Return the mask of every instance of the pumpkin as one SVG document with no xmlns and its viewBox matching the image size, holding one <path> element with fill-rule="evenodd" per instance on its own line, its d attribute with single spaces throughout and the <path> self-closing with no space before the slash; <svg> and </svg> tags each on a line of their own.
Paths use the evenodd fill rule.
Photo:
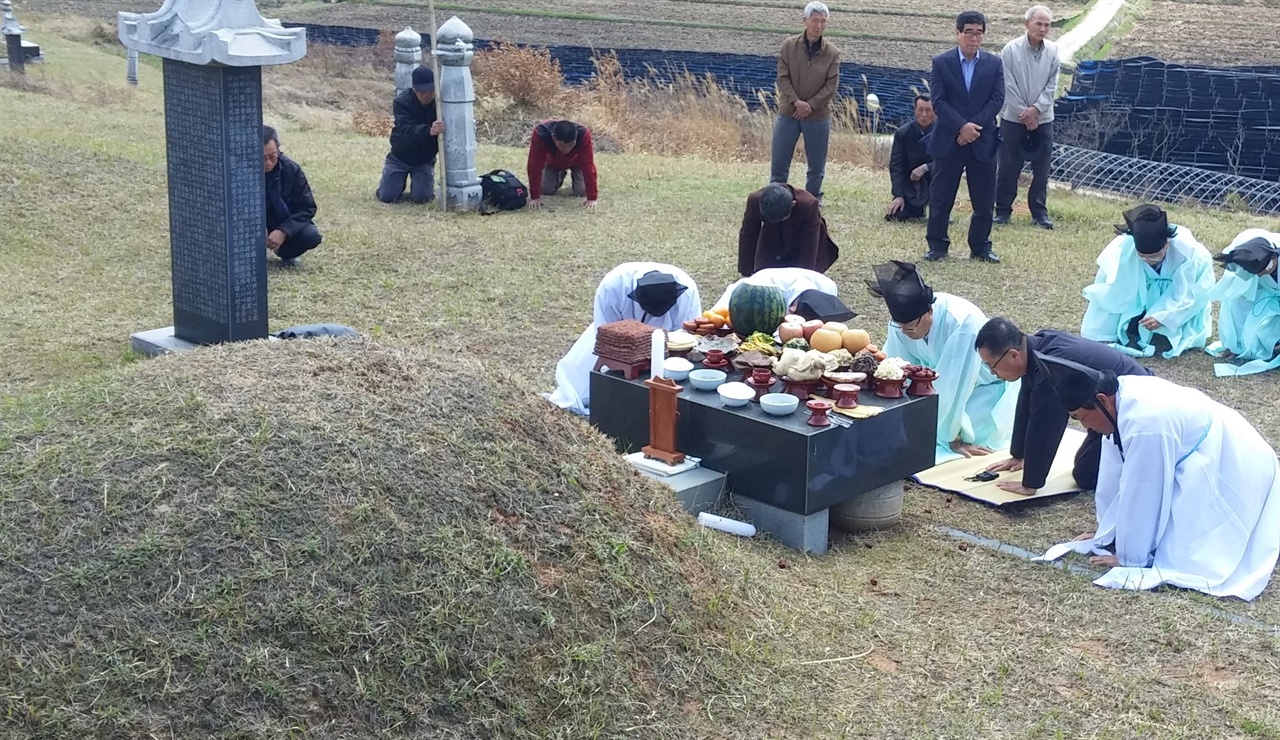
<svg viewBox="0 0 1280 740">
<path fill-rule="evenodd" d="M 851 329 L 842 333 L 842 347 L 851 353 L 855 353 L 867 347 L 870 343 L 870 338 L 867 331 L 860 329 Z"/>
<path fill-rule="evenodd" d="M 774 286 L 744 283 L 734 289 L 729 300 L 729 313 L 732 317 L 734 330 L 739 336 L 746 337 L 754 333 L 759 332 L 771 335 L 778 327 L 787 313 L 785 296 L 782 290 Z"/>
<path fill-rule="evenodd" d="M 824 328 L 819 328 L 813 334 L 809 340 L 810 346 L 815 350 L 822 352 L 829 352 L 842 347 L 842 339 L 840 334 L 834 331 Z"/>
</svg>

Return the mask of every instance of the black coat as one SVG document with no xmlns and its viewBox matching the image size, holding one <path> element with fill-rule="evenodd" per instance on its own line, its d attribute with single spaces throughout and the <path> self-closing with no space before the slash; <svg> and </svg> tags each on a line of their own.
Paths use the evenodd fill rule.
<svg viewBox="0 0 1280 740">
<path fill-rule="evenodd" d="M 439 148 L 438 136 L 430 134 L 431 125 L 436 121 L 435 101 L 424 106 L 419 101 L 411 87 L 396 97 L 393 104 L 394 126 L 390 135 L 391 154 L 406 165 L 415 167 L 436 160 Z"/>
<path fill-rule="evenodd" d="M 300 165 L 281 153 L 276 167 L 265 175 L 266 222 L 268 231 L 279 229 L 291 238 L 304 228 L 312 223 L 317 211 L 317 205 L 306 177 Z"/>
<path fill-rule="evenodd" d="M 893 137 L 890 170 L 893 196 L 902 198 L 912 205 L 922 206 L 927 204 L 929 196 L 929 173 L 920 180 L 913 182 L 910 177 L 911 172 L 920 165 L 932 162 L 932 157 L 927 151 L 921 140 L 925 133 L 914 119 L 897 129 Z"/>
<path fill-rule="evenodd" d="M 1036 371 L 1036 362 L 1029 356 L 1027 370 L 1022 380 L 1017 406 L 1010 450 L 1011 456 L 1023 460 L 1022 480 L 1025 487 L 1037 489 L 1043 487 L 1069 420 L 1069 412 L 1062 404 L 1048 379 Z M 1072 361 L 1098 371 L 1110 371 L 1116 375 L 1152 375 L 1151 371 L 1138 363 L 1133 358 L 1103 344 L 1070 333 L 1054 330 L 1042 330 L 1027 338 L 1028 351 Z"/>
</svg>

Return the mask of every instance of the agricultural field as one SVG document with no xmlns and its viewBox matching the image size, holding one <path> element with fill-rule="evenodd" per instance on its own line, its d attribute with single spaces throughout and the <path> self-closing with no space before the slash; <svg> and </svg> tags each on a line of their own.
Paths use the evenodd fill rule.
<svg viewBox="0 0 1280 740">
<path fill-rule="evenodd" d="M 1112 43 L 1106 54 L 1110 59 L 1145 55 L 1176 62 L 1205 64 L 1219 66 L 1254 65 L 1280 65 L 1280 57 L 1274 41 L 1280 33 L 1280 19 L 1276 15 L 1274 2 L 1206 3 L 1172 2 L 1165 0 L 1157 0 L 1148 7 L 1143 15 L 1122 38 Z"/>
</svg>

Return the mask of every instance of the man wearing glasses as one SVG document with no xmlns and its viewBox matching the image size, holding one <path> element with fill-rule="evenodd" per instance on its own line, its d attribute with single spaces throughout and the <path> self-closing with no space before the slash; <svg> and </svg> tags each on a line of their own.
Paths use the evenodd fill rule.
<svg viewBox="0 0 1280 740">
<path fill-rule="evenodd" d="M 949 222 L 962 174 L 966 175 L 972 211 L 967 235 L 971 259 L 994 263 L 1001 261 L 993 250 L 990 238 L 995 200 L 996 166 L 1000 142 L 996 119 L 1006 99 L 1003 67 L 1000 57 L 980 51 L 986 28 L 986 18 L 978 11 L 965 11 L 956 18 L 958 47 L 933 57 L 930 86 L 936 118 L 927 150 L 932 157 L 926 261 L 937 261 L 946 258 L 950 244 L 948 232 Z"/>
<path fill-rule="evenodd" d="M 1126 224 L 1115 226 L 1119 235 L 1096 258 L 1099 269 L 1094 283 L 1082 291 L 1089 303 L 1079 332 L 1084 338 L 1105 342 L 1128 355 L 1152 357 L 1159 349 L 1163 358 L 1171 359 L 1189 348 L 1204 348 L 1213 327 L 1210 296 L 1215 284 L 1211 254 L 1185 226 L 1169 225 L 1165 212 L 1156 205 L 1144 204 L 1123 213 Z"/>
<path fill-rule="evenodd" d="M 987 470 L 995 472 L 1011 471 L 1023 473 L 1020 481 L 1008 480 L 997 482 L 1000 489 L 1031 497 L 1044 485 L 1068 422 L 1068 413 L 1049 381 L 1037 368 L 1036 355 L 1068 360 L 1099 372 L 1110 372 L 1117 376 L 1153 374 L 1129 356 L 1100 343 L 1058 330 L 1042 330 L 1028 337 L 1009 319 L 994 316 L 979 330 L 975 343 L 976 351 L 989 370 L 1002 380 L 1009 382 L 1021 380 L 1010 446 L 1010 458 L 988 466 Z M 1090 429 L 1077 452 L 1072 473 L 1081 489 L 1094 489 L 1097 485 L 1102 435 Z"/>
<path fill-rule="evenodd" d="M 875 267 L 875 279 L 867 281 L 870 292 L 885 301 L 891 317 L 883 352 L 937 371 L 938 377 L 934 384 L 939 400 L 935 464 L 963 457 L 987 455 L 1009 444 L 1020 385 L 1018 381 L 1004 383 L 984 366 L 973 348 L 976 336 L 987 319 L 979 308 L 961 297 L 934 291 L 924 283 L 914 264 L 892 261 Z"/>
</svg>

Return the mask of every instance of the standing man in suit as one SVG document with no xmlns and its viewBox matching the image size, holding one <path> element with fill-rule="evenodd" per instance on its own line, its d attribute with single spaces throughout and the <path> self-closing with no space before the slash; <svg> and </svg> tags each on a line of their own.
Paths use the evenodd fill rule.
<svg viewBox="0 0 1280 740">
<path fill-rule="evenodd" d="M 932 61 L 931 92 L 937 120 L 928 145 L 929 154 L 933 157 L 926 260 L 935 261 L 946 258 L 950 243 L 948 227 L 962 172 L 966 174 L 972 208 L 968 236 L 971 258 L 993 263 L 1000 263 L 990 241 L 995 195 L 997 156 L 1000 144 L 996 118 L 1004 104 L 1005 86 L 1002 63 L 999 57 L 979 51 L 987 28 L 985 16 L 977 11 L 963 11 L 956 18 L 958 48 L 934 56 Z"/>
</svg>

